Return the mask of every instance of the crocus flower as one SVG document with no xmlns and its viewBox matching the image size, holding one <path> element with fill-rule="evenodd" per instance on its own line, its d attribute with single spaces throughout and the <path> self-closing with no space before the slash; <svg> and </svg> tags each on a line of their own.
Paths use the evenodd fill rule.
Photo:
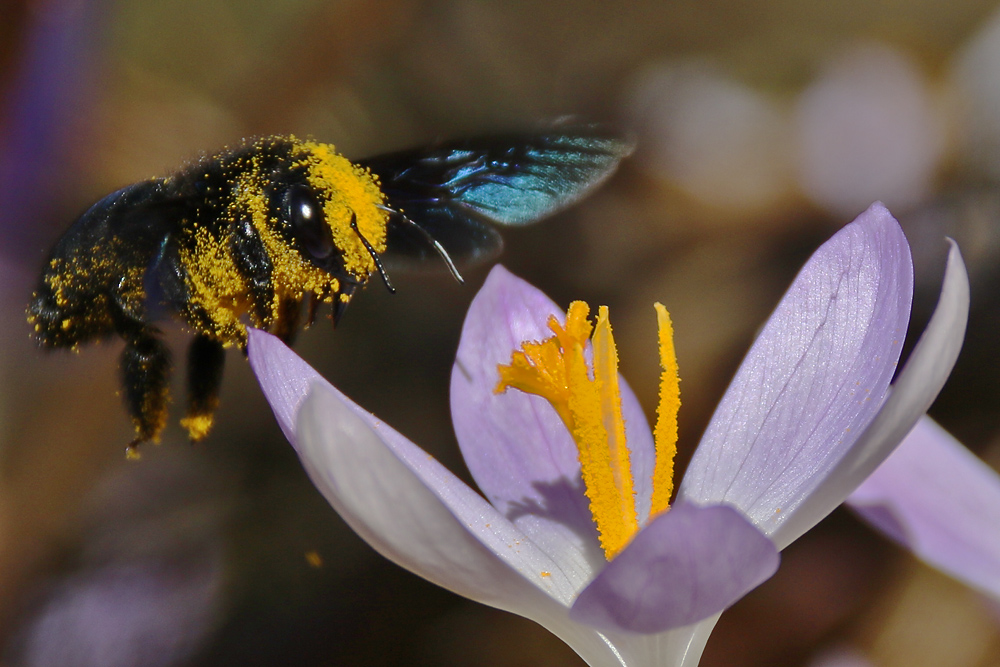
<svg viewBox="0 0 1000 667">
<path fill-rule="evenodd" d="M 563 639 L 591 665 L 696 665 L 719 613 L 775 571 L 778 552 L 840 504 L 901 441 L 933 401 L 951 370 L 963 339 L 968 307 L 968 282 L 959 252 L 953 244 L 939 306 L 906 365 L 889 390 L 906 329 L 912 293 L 912 267 L 906 239 L 888 211 L 876 204 L 821 247 L 803 268 L 749 352 L 713 417 L 669 509 L 664 470 L 671 466 L 671 417 L 663 407 L 654 437 L 637 401 L 614 367 L 614 345 L 596 339 L 592 351 L 582 346 L 572 310 L 568 323 L 558 319 L 559 309 L 540 292 L 497 266 L 469 308 L 452 376 L 452 414 L 463 456 L 485 499 L 405 438 L 343 396 L 276 339 L 256 330 L 249 337 L 249 359 L 279 422 L 315 484 L 356 532 L 389 559 L 456 593 L 535 620 Z M 523 355 L 545 365 L 556 351 L 565 358 L 565 375 L 619 385 L 619 398 L 601 393 L 595 403 L 608 445 L 602 452 L 582 446 L 587 410 L 523 392 L 495 393 L 501 364 L 519 365 L 510 355 L 527 341 L 543 341 L 556 331 L 559 345 L 524 346 Z M 669 337 L 661 314 L 662 395 L 674 404 Z M 612 481 L 593 494 L 588 466 L 579 462 L 589 457 L 612 461 Z M 605 540 L 614 530 L 594 527 L 621 501 L 625 537 Z"/>
</svg>

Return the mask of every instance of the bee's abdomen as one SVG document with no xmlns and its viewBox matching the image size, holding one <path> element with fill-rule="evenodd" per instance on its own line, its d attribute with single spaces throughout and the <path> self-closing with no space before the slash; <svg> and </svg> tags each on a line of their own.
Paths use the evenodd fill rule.
<svg viewBox="0 0 1000 667">
<path fill-rule="evenodd" d="M 52 258 L 42 275 L 40 283 L 29 304 L 27 312 L 29 324 L 33 326 L 34 336 L 39 343 L 48 347 L 72 347 L 87 340 L 107 335 L 114 331 L 114 323 L 109 306 L 109 291 L 106 276 L 94 276 L 93 269 L 78 274 L 78 262 L 68 262 L 62 258 Z"/>
<path fill-rule="evenodd" d="M 39 284 L 27 309 L 28 320 L 39 343 L 51 347 L 73 347 L 80 343 L 117 332 L 127 338 L 138 333 L 144 326 L 146 293 L 144 279 L 148 266 L 155 259 L 184 205 L 184 200 L 171 200 L 164 192 L 164 181 L 157 179 L 134 184 L 108 195 L 88 209 L 70 228 L 56 244 L 42 272 Z"/>
</svg>

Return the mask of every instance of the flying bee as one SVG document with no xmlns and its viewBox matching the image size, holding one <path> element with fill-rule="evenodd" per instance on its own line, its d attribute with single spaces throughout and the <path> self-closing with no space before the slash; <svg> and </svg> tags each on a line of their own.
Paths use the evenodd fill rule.
<svg viewBox="0 0 1000 667">
<path fill-rule="evenodd" d="M 41 347 L 74 349 L 90 340 L 119 335 L 125 344 L 121 357 L 122 397 L 136 429 L 128 453 L 145 440 L 158 440 L 167 418 L 171 357 L 153 321 L 165 312 L 177 315 L 195 335 L 188 352 L 188 405 L 182 425 L 196 442 L 212 428 L 227 347 L 246 348 L 248 324 L 269 331 L 290 343 L 303 317 L 312 324 L 318 304 L 330 304 L 335 326 L 357 289 L 377 272 L 389 290 L 394 291 L 382 260 L 437 258 L 461 281 L 456 262 L 478 261 L 498 253 L 502 241 L 494 226 L 518 226 L 532 223 L 575 202 L 607 178 L 632 146 L 601 126 L 569 126 L 538 133 L 457 141 L 350 162 L 327 144 L 281 136 L 262 138 L 202 159 L 172 175 L 139 182 L 108 195 L 88 209 L 54 245 L 28 309 L 28 320 Z"/>
</svg>

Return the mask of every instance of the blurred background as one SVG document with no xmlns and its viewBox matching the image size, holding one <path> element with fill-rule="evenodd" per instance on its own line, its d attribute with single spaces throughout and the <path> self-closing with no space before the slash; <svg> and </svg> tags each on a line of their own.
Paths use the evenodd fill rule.
<svg viewBox="0 0 1000 667">
<path fill-rule="evenodd" d="M 932 415 L 987 461 L 1000 464 L 1000 11 L 985 0 L 866 2 L 679 0 L 671 2 L 389 0 L 175 1 L 4 0 L 0 32 L 0 588 L 0 664 L 13 666 L 240 665 L 583 665 L 569 649 L 531 622 L 454 597 L 384 561 L 349 531 L 310 483 L 276 425 L 243 358 L 231 350 L 216 429 L 203 444 L 189 445 L 173 414 L 161 446 L 145 448 L 138 464 L 123 457 L 132 430 L 117 395 L 117 341 L 43 355 L 30 340 L 24 309 L 50 245 L 79 214 L 103 195 L 250 136 L 283 133 L 315 137 L 356 158 L 452 137 L 524 129 L 563 115 L 618 123 L 636 135 L 640 148 L 608 185 L 585 203 L 532 228 L 510 232 L 502 262 L 564 304 L 576 297 L 611 306 L 625 374 L 651 414 L 657 377 L 653 300 L 664 301 L 674 316 L 684 395 L 680 418 L 682 458 L 688 457 L 754 334 L 811 250 L 878 198 L 898 216 L 914 248 L 917 285 L 913 330 L 919 331 L 936 302 L 948 234 L 958 240 L 970 267 L 973 308 L 965 350 Z M 1000 608 L 927 568 L 841 510 L 787 550 L 779 574 L 724 615 L 707 648 L 703 665 L 1000 665 Z M 444 272 L 395 276 L 398 293 L 390 297 L 377 281 L 356 297 L 335 334 L 323 319 L 299 338 L 297 351 L 337 386 L 468 479 L 452 434 L 447 404 L 448 378 L 464 312 L 489 267 L 477 267 L 460 286 Z M 177 324 L 164 323 L 167 339 L 181 360 L 188 338 Z M 182 373 L 177 373 L 174 401 L 183 405 Z"/>
</svg>

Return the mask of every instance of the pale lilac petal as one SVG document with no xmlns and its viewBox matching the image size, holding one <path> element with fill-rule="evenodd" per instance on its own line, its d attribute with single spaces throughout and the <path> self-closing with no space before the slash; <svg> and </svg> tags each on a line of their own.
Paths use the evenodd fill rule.
<svg viewBox="0 0 1000 667">
<path fill-rule="evenodd" d="M 540 291 L 498 266 L 494 268 L 471 304 L 464 323 L 451 381 L 451 405 L 456 434 L 467 465 L 480 488 L 497 507 L 507 513 L 513 504 L 531 499 L 543 505 L 548 499 L 535 485 L 541 482 L 578 479 L 580 467 L 572 438 L 554 410 L 544 399 L 513 390 L 498 395 L 493 392 L 499 380 L 497 365 L 510 363 L 511 353 L 525 340 L 539 341 L 552 335 L 545 322 L 553 315 L 561 322 L 565 319 L 560 308 Z M 573 493 L 570 504 L 581 494 Z"/>
<path fill-rule="evenodd" d="M 923 417 L 902 443 L 849 498 L 848 502 L 861 516 L 901 543 L 929 564 L 990 595 L 1000 598 L 1000 476 L 929 418 Z"/>
<path fill-rule="evenodd" d="M 626 426 L 626 436 L 629 449 L 637 516 L 640 525 L 644 525 L 649 517 L 651 506 L 653 472 L 655 461 L 655 445 L 651 428 L 639 400 L 623 377 L 619 374 L 622 413 Z"/>
<path fill-rule="evenodd" d="M 380 421 L 362 419 L 343 398 L 326 385 L 316 383 L 299 411 L 298 430 L 301 460 L 312 481 L 346 522 L 367 542 L 387 558 L 433 582 L 466 597 L 531 617 L 535 608 L 550 609 L 556 598 L 573 594 L 559 568 L 489 504 L 431 457 Z"/>
<path fill-rule="evenodd" d="M 564 563 L 574 563 L 581 587 L 604 561 L 583 489 L 576 445 L 554 409 L 544 399 L 513 390 L 497 396 L 493 391 L 499 379 L 497 365 L 509 363 L 512 352 L 525 340 L 539 341 L 552 335 L 546 324 L 550 314 L 563 322 L 564 316 L 560 309 L 540 291 L 497 265 L 473 301 L 465 322 L 451 381 L 452 414 L 456 435 L 468 468 L 486 497 L 541 547 Z M 630 389 L 622 381 L 623 411 L 638 485 L 637 495 L 648 505 L 653 454 L 652 438 L 642 410 Z"/>
<path fill-rule="evenodd" d="M 963 343 L 969 309 L 969 285 L 967 272 L 957 245 L 951 243 L 941 296 L 932 318 L 892 387 L 889 397 L 876 417 L 850 450 L 801 504 L 783 515 L 784 521 L 770 537 L 782 549 L 803 534 L 838 506 L 860 485 L 906 436 L 935 399 L 951 372 Z"/>
<path fill-rule="evenodd" d="M 773 543 L 736 510 L 727 506 L 698 507 L 681 503 L 652 520 L 621 553 L 614 558 L 580 594 L 572 608 L 570 618 L 606 631 L 654 633 L 692 624 L 720 612 L 775 573 L 780 558 Z"/>
<path fill-rule="evenodd" d="M 765 534 L 770 534 L 786 512 L 810 493 L 864 430 L 880 408 L 896 365 L 906 331 L 912 293 L 912 267 L 909 248 L 898 224 L 881 204 L 875 204 L 816 251 L 800 272 L 748 354 L 711 421 L 682 482 L 680 498 L 699 504 L 729 503 L 742 510 Z"/>
<path fill-rule="evenodd" d="M 480 593 L 463 592 L 470 584 L 460 578 L 476 579 L 473 573 L 481 564 L 463 566 L 448 561 L 448 555 L 461 559 L 470 553 L 479 556 L 493 550 L 494 569 L 513 570 L 565 604 L 575 596 L 578 586 L 569 582 L 561 568 L 487 502 L 424 451 L 353 402 L 327 382 L 276 337 L 261 331 L 251 330 L 248 349 L 252 367 L 283 429 L 290 429 L 302 461 L 314 483 L 353 528 L 384 555 L 436 583 L 467 596 L 497 606 L 488 599 L 491 583 L 485 574 L 478 584 Z M 444 521 L 450 531 L 458 527 L 457 543 L 466 544 L 464 556 L 461 547 L 449 552 L 449 544 L 424 525 Z M 417 543 L 433 539 L 428 563 L 424 562 Z M 314 405 L 307 420 L 302 414 L 311 395 Z M 450 571 L 456 576 L 452 583 L 442 579 Z M 351 517 L 358 522 L 371 521 L 375 527 L 354 524 Z M 439 565 L 434 565 L 434 556 L 442 556 Z M 426 510 L 427 517 L 416 516 Z M 447 515 L 451 524 L 440 518 Z"/>
<path fill-rule="evenodd" d="M 326 382 L 317 372 L 276 337 L 260 330 L 248 326 L 248 360 L 254 373 L 282 431 L 294 448 L 298 449 L 295 431 L 297 412 L 312 383 L 318 381 Z"/>
</svg>

